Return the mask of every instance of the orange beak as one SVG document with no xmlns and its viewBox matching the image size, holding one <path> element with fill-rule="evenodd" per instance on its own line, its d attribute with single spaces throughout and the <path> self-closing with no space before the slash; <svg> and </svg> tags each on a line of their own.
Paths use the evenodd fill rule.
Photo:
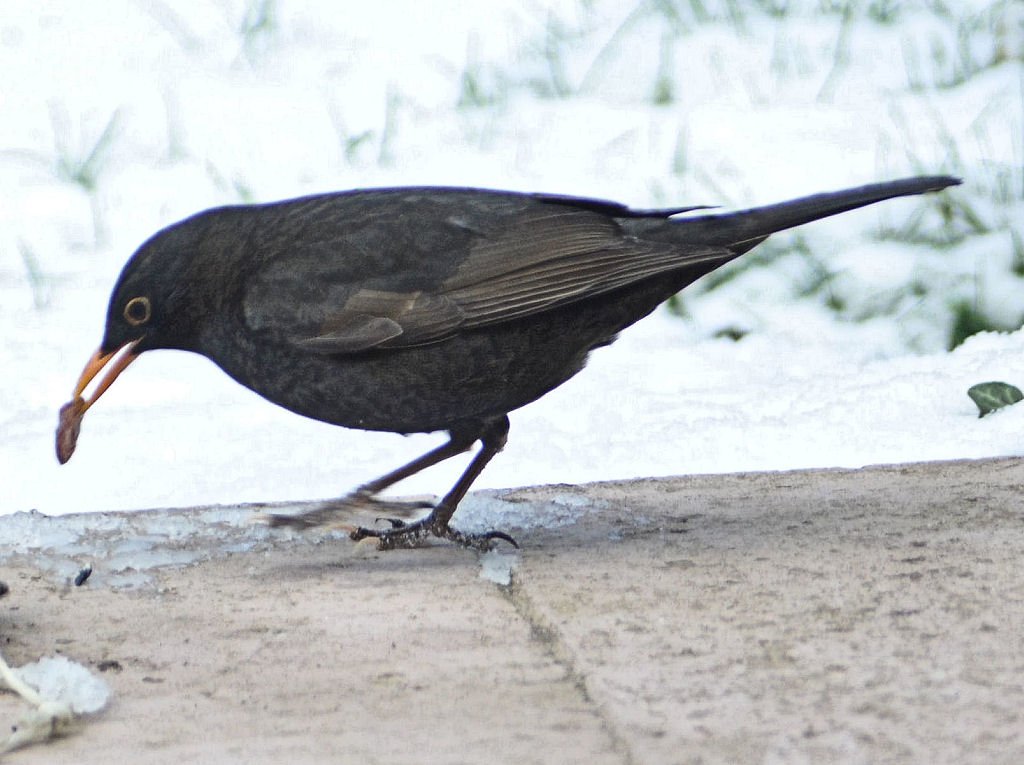
<svg viewBox="0 0 1024 765">
<path fill-rule="evenodd" d="M 93 380 L 109 364 L 111 364 L 99 381 L 91 396 L 80 406 L 80 414 L 84 414 L 102 395 L 114 381 L 138 356 L 133 350 L 140 340 L 136 339 L 125 344 L 113 352 L 107 353 L 97 350 L 89 360 L 83 370 L 74 390 L 73 398 L 78 399 Z"/>
<path fill-rule="evenodd" d="M 96 402 L 115 380 L 139 355 L 133 351 L 140 340 L 136 339 L 125 344 L 113 352 L 107 353 L 97 350 L 88 361 L 75 387 L 72 401 L 61 408 L 57 437 L 57 454 L 59 462 L 63 464 L 72 456 L 77 440 L 81 420 L 87 410 Z M 90 396 L 85 399 L 82 395 L 90 383 L 103 372 Z"/>
</svg>

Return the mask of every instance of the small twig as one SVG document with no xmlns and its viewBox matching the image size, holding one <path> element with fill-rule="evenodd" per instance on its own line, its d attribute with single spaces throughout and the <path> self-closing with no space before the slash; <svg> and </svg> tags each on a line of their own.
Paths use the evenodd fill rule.
<svg viewBox="0 0 1024 765">
<path fill-rule="evenodd" d="M 14 692 L 31 704 L 37 707 L 42 705 L 44 701 L 37 691 L 20 679 L 13 671 L 2 656 L 0 654 L 0 679 L 8 689 Z"/>
</svg>

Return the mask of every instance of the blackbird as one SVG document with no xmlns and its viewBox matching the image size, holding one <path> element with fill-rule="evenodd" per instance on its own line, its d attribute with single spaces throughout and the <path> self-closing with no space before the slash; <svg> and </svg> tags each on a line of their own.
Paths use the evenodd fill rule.
<svg viewBox="0 0 1024 765">
<path fill-rule="evenodd" d="M 910 178 L 817 195 L 737 212 L 683 215 L 702 208 L 638 209 L 597 199 L 464 188 L 407 187 L 329 193 L 269 204 L 222 207 L 202 212 L 158 232 L 137 250 L 121 272 L 110 301 L 102 343 L 83 370 L 72 399 L 61 411 L 56 450 L 62 464 L 73 454 L 82 415 L 140 353 L 161 348 L 191 351 L 208 357 L 238 382 L 272 402 L 304 416 L 351 428 L 402 433 L 448 431 L 447 443 L 354 491 L 339 504 L 372 508 L 384 488 L 481 443 L 481 448 L 454 486 L 424 518 L 410 523 L 394 520 L 389 528 L 354 528 L 352 538 L 377 537 L 380 547 L 413 546 L 432 535 L 481 549 L 507 534 L 467 535 L 449 526 L 456 507 L 488 462 L 504 447 L 509 428 L 508 413 L 532 402 L 581 371 L 589 354 L 692 282 L 755 247 L 774 232 L 887 199 L 936 191 L 961 182 L 953 177 Z M 324 513 L 275 521 L 304 526 L 325 521 Z M 82 393 L 100 376 L 88 399 Z"/>
</svg>

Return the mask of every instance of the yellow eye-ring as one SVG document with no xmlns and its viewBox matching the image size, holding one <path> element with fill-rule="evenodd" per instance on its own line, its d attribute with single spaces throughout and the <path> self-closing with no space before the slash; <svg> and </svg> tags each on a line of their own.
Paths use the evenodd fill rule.
<svg viewBox="0 0 1024 765">
<path fill-rule="evenodd" d="M 151 316 L 151 305 L 150 301 L 146 296 L 131 298 L 125 306 L 123 314 L 127 322 L 133 326 L 138 326 L 147 322 Z"/>
</svg>

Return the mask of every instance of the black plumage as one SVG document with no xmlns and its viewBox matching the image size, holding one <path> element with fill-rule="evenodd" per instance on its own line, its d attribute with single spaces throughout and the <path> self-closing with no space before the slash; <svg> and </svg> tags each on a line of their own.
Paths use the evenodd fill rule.
<svg viewBox="0 0 1024 765">
<path fill-rule="evenodd" d="M 694 208 L 639 210 L 600 200 L 458 188 L 395 188 L 332 193 L 271 204 L 217 208 L 194 216 L 154 234 L 128 261 L 112 293 L 102 344 L 83 372 L 72 402 L 62 410 L 57 453 L 62 462 L 71 456 L 82 414 L 133 358 L 149 349 L 176 348 L 206 355 L 236 380 L 271 401 L 303 415 L 347 427 L 403 433 L 447 430 L 450 443 L 352 493 L 349 502 L 367 504 L 382 488 L 483 441 L 482 449 L 459 482 L 424 521 L 383 531 L 357 528 L 354 537 L 379 536 L 384 546 L 413 543 L 429 533 L 483 546 L 493 535 L 472 539 L 450 529 L 448 521 L 468 487 L 506 440 L 509 412 L 533 401 L 582 370 L 588 354 L 692 282 L 751 249 L 774 232 L 893 197 L 939 190 L 960 182 L 950 177 L 922 177 L 871 185 L 733 213 L 693 214 Z M 89 383 L 104 367 L 108 370 L 89 401 L 80 397 Z"/>
</svg>

